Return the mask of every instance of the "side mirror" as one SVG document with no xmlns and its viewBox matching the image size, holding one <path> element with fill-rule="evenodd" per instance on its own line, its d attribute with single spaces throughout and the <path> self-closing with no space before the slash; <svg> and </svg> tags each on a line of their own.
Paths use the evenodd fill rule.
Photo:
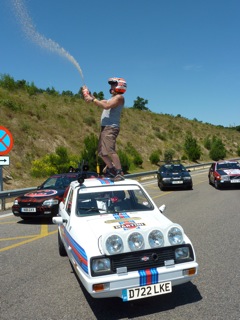
<svg viewBox="0 0 240 320">
<path fill-rule="evenodd" d="M 58 216 L 54 217 L 53 216 L 52 221 L 53 223 L 59 225 L 63 225 L 63 224 L 68 222 L 68 220 L 66 219 L 61 218 L 63 217 L 56 217 Z"/>
<path fill-rule="evenodd" d="M 163 205 L 159 207 L 159 211 L 162 213 L 165 211 L 166 207 L 166 205 Z"/>
</svg>

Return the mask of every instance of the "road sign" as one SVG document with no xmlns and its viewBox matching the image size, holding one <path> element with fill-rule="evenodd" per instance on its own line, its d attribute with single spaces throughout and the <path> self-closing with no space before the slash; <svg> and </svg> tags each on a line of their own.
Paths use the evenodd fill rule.
<svg viewBox="0 0 240 320">
<path fill-rule="evenodd" d="M 8 154 L 11 150 L 13 146 L 13 138 L 11 132 L 9 130 L 2 126 L 0 126 L 0 156 Z"/>
<path fill-rule="evenodd" d="M 9 156 L 0 156 L 0 166 L 8 166 L 10 162 L 9 160 Z"/>
</svg>

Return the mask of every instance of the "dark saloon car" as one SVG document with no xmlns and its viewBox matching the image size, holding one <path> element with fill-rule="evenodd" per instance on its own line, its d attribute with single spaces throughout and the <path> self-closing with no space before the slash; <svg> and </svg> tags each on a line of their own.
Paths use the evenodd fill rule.
<svg viewBox="0 0 240 320">
<path fill-rule="evenodd" d="M 189 189 L 191 190 L 193 186 L 192 179 L 190 174 L 190 170 L 187 170 L 182 164 L 178 163 L 167 163 L 162 165 L 159 169 L 157 173 L 158 185 L 161 190 L 165 190 L 168 188 L 176 188 Z"/>
<path fill-rule="evenodd" d="M 58 215 L 58 208 L 63 196 L 66 189 L 72 181 L 77 180 L 79 173 L 77 172 L 70 172 L 68 173 L 57 174 L 50 177 L 40 186 L 35 190 L 25 194 L 15 199 L 12 207 L 12 211 L 14 215 L 20 217 L 25 220 L 30 218 L 51 217 Z M 94 172 L 86 172 L 85 174 L 87 178 L 95 177 L 99 176 Z"/>
<path fill-rule="evenodd" d="M 240 164 L 238 161 L 228 160 L 230 161 L 220 161 L 211 164 L 208 175 L 209 180 L 209 184 L 210 184 L 214 185 L 216 189 L 219 189 L 224 186 L 240 186 Z"/>
</svg>

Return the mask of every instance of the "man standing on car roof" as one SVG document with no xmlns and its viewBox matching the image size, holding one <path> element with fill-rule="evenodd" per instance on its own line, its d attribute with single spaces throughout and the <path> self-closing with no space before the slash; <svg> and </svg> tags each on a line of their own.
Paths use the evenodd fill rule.
<svg viewBox="0 0 240 320">
<path fill-rule="evenodd" d="M 98 153 L 105 163 L 107 167 L 106 172 L 106 176 L 110 177 L 114 177 L 118 175 L 123 175 L 123 173 L 119 157 L 116 151 L 116 140 L 118 135 L 120 131 L 120 119 L 122 110 L 124 106 L 125 101 L 123 95 L 126 91 L 127 87 L 126 81 L 122 78 L 112 77 L 108 81 L 111 87 L 110 92 L 112 96 L 109 100 L 97 100 L 94 96 L 90 94 L 88 88 L 85 86 L 82 88 L 85 101 L 88 102 L 93 102 L 97 106 L 102 108 L 103 110 L 101 117 L 101 131 L 99 139 L 98 148 Z"/>
</svg>

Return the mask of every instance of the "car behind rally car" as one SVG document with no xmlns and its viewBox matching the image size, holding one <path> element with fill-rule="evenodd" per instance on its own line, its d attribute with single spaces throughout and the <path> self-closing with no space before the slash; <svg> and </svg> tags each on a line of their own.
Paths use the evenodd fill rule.
<svg viewBox="0 0 240 320">
<path fill-rule="evenodd" d="M 58 215 L 58 210 L 59 204 L 62 199 L 64 192 L 71 182 L 77 179 L 79 173 L 75 172 L 69 173 L 56 174 L 50 177 L 40 186 L 35 190 L 25 194 L 15 199 L 12 207 L 12 211 L 15 216 L 18 216 L 25 220 L 31 218 L 48 217 L 52 217 Z M 94 177 L 99 176 L 94 172 L 87 172 L 88 177 Z"/>
<path fill-rule="evenodd" d="M 189 174 L 190 170 L 188 170 L 180 163 L 167 163 L 162 165 L 159 169 L 157 173 L 158 187 L 163 191 L 167 189 L 168 188 L 174 188 L 189 189 L 191 190 L 193 186 L 192 179 L 191 175 Z"/>
<path fill-rule="evenodd" d="M 238 161 L 230 160 L 225 161 L 221 160 L 211 164 L 208 175 L 209 180 L 209 184 L 210 184 L 214 185 L 216 189 L 219 189 L 224 186 L 240 186 L 240 164 Z"/>
<path fill-rule="evenodd" d="M 97 179 L 80 179 L 71 183 L 69 188 L 59 206 L 59 216 L 53 218 L 53 222 L 58 225 L 58 237 L 59 255 L 68 256 L 77 275 L 89 294 L 95 298 L 119 297 L 124 301 L 138 299 L 170 293 L 173 286 L 190 281 L 197 275 L 198 265 L 193 247 L 191 242 L 180 225 L 171 221 L 162 214 L 165 206 L 158 208 L 143 187 L 136 181 L 122 178 L 119 182 L 108 178 L 99 178 Z"/>
</svg>

